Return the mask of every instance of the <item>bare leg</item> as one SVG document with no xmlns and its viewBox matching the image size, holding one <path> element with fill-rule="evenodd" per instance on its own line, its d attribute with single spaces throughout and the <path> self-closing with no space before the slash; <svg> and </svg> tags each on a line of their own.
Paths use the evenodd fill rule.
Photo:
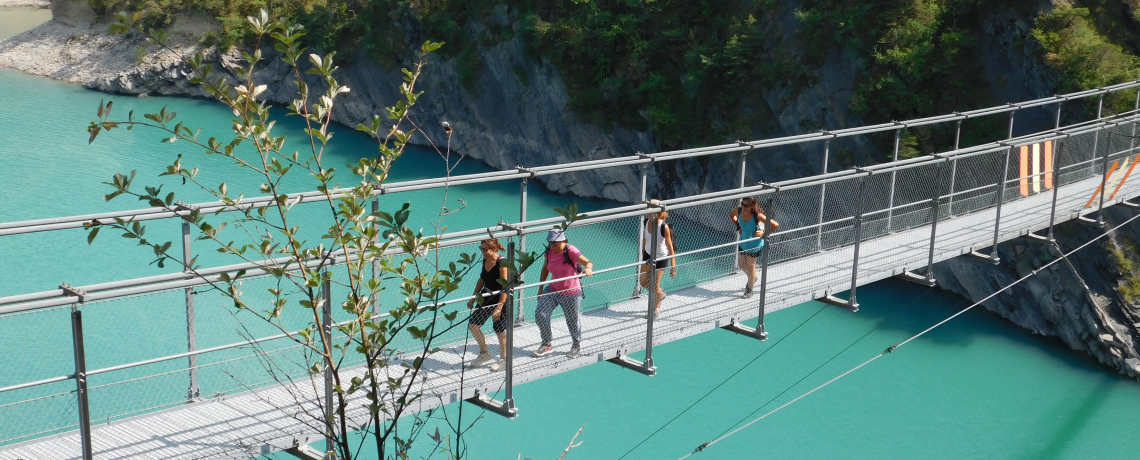
<svg viewBox="0 0 1140 460">
<path fill-rule="evenodd" d="M 640 267 L 640 285 L 644 288 L 648 289 L 649 279 L 649 274 L 650 266 L 647 262 Z"/>
<path fill-rule="evenodd" d="M 751 291 L 754 286 L 756 279 L 756 263 L 757 259 L 749 256 L 743 253 L 741 253 L 739 257 L 739 266 L 745 273 L 747 277 L 747 290 Z"/>
<path fill-rule="evenodd" d="M 655 312 L 660 313 L 660 305 L 665 295 L 664 291 L 661 288 L 661 283 L 664 273 L 664 269 L 658 269 L 656 275 L 656 286 L 657 296 L 656 294 L 654 309 L 655 307 Z"/>
<path fill-rule="evenodd" d="M 485 338 L 483 334 L 479 325 L 469 324 L 469 329 L 472 335 L 477 342 L 480 348 L 480 353 L 484 354 L 488 353 Z"/>
<path fill-rule="evenodd" d="M 507 344 L 506 337 L 506 332 L 497 332 L 496 335 L 499 341 L 500 347 L 500 358 L 504 360 L 506 359 L 506 348 Z M 506 314 L 505 312 L 502 314 Z"/>
</svg>

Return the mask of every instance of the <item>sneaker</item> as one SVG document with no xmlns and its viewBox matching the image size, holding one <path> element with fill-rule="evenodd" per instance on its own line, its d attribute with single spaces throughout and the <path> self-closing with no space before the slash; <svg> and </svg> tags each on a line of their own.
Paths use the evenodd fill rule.
<svg viewBox="0 0 1140 460">
<path fill-rule="evenodd" d="M 477 367 L 482 365 L 492 360 L 494 358 L 488 353 L 481 353 L 470 365 L 471 368 Z"/>
<path fill-rule="evenodd" d="M 499 372 L 505 369 L 505 360 L 500 359 L 496 362 L 490 367 L 490 371 L 495 372 Z"/>
<path fill-rule="evenodd" d="M 748 299 L 752 297 L 753 295 L 753 289 L 750 287 L 746 287 L 745 291 L 744 292 L 741 297 L 743 299 Z"/>
<path fill-rule="evenodd" d="M 547 343 L 542 345 L 533 353 L 537 357 L 542 357 L 548 355 L 553 352 L 553 348 L 551 344 Z"/>
<path fill-rule="evenodd" d="M 566 356 L 571 359 L 578 357 L 580 354 L 580 344 L 575 341 Z"/>
</svg>

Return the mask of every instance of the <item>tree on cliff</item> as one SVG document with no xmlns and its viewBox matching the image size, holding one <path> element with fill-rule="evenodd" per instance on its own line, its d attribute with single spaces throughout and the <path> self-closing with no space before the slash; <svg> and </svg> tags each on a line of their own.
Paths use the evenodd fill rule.
<svg viewBox="0 0 1140 460">
<path fill-rule="evenodd" d="M 91 142 L 104 130 L 143 127 L 162 133 L 162 142 L 188 144 L 208 155 L 222 155 L 241 173 L 251 176 L 270 199 L 257 205 L 224 183 L 212 188 L 199 179 L 199 167 L 186 165 L 181 154 L 158 176 L 172 176 L 203 190 L 225 204 L 213 215 L 179 203 L 176 194 L 157 186 L 135 187 L 136 171 L 114 175 L 106 200 L 127 196 L 177 214 L 200 233 L 199 240 L 213 243 L 224 256 L 246 265 L 248 269 L 209 274 L 193 259 L 186 262 L 168 254 L 172 243 L 147 239 L 145 224 L 130 220 L 88 224 L 89 243 L 106 227 L 152 251 L 157 266 L 172 262 L 230 301 L 241 314 L 273 327 L 304 351 L 302 360 L 284 364 L 263 358 L 267 371 L 288 387 L 309 386 L 315 395 L 331 380 L 331 398 L 305 399 L 295 392 L 297 418 L 335 442 L 327 454 L 346 460 L 371 456 L 363 443 L 373 439 L 378 458 L 406 458 L 434 414 L 414 409 L 431 396 L 423 364 L 438 350 L 438 340 L 462 322 L 459 311 L 442 303 L 479 261 L 470 254 L 461 254 L 457 260 L 442 260 L 439 246 L 445 217 L 457 210 L 448 209 L 446 194 L 429 235 L 409 228 L 410 202 L 391 213 L 366 208 L 417 130 L 408 113 L 422 93 L 415 90 L 427 57 L 443 43 L 424 42 L 414 68 L 405 70 L 400 100 L 383 116 L 375 115 L 370 124 L 356 127 L 378 139 L 377 152 L 349 166 L 354 187 L 339 188 L 338 173 L 324 153 L 332 136 L 331 117 L 338 96 L 350 90 L 335 79 L 334 54 L 306 54 L 300 43 L 305 28 L 286 20 L 272 19 L 264 11 L 247 20 L 257 35 L 257 44 L 233 72 L 239 82 L 227 82 L 201 54 L 180 57 L 192 70 L 189 80 L 233 111 L 231 140 L 205 139 L 166 109 L 137 118 L 132 111 L 125 119 L 111 119 L 112 103 L 99 104 L 98 119 L 88 127 Z M 292 68 L 298 94 L 287 111 L 305 121 L 304 153 L 286 150 L 286 137 L 274 135 L 275 121 L 268 104 L 258 97 L 267 89 L 253 78 L 262 56 L 261 41 L 274 41 L 275 54 Z M 456 420 L 440 409 L 451 434 L 429 433 L 431 452 L 443 452 L 456 458 L 466 455 L 462 436 L 480 417 L 462 418 L 462 405 Z M 306 240 L 293 207 L 305 200 L 327 208 L 327 227 L 316 245 Z M 139 26 L 142 14 L 119 13 L 111 33 L 139 33 L 169 52 L 178 53 L 165 45 L 165 32 Z M 287 176 L 294 185 L 297 170 L 314 182 L 315 195 L 287 194 L 281 188 Z M 269 282 L 268 301 L 245 295 L 241 287 L 257 276 Z M 535 253 L 522 254 L 510 270 L 521 273 L 537 259 Z M 293 382 L 283 365 L 299 365 L 309 382 Z M 347 318 L 336 322 L 326 308 L 337 303 Z M 333 299 L 332 283 L 345 295 Z M 519 284 L 513 279 L 501 282 L 510 289 Z M 300 331 L 290 328 L 300 320 L 305 325 Z M 303 74 L 316 75 L 317 83 L 305 79 Z M 455 162 L 448 160 L 446 171 L 450 175 Z M 578 217 L 569 213 L 565 226 Z M 230 240 L 235 233 L 247 241 Z M 384 294 L 390 288 L 399 295 Z"/>
</svg>

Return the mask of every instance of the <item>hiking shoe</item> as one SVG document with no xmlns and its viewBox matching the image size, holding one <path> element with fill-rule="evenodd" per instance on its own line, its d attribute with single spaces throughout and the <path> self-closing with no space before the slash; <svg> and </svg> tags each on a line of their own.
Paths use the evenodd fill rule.
<svg viewBox="0 0 1140 460">
<path fill-rule="evenodd" d="M 745 291 L 744 292 L 741 297 L 743 299 L 748 299 L 752 297 L 753 295 L 753 289 L 750 287 L 746 287 Z"/>
<path fill-rule="evenodd" d="M 570 359 L 577 358 L 580 354 L 580 344 L 575 341 L 566 356 Z"/>
<path fill-rule="evenodd" d="M 496 362 L 490 367 L 490 371 L 495 372 L 499 372 L 505 369 L 505 360 L 500 359 Z"/>
<path fill-rule="evenodd" d="M 553 348 L 551 344 L 547 343 L 542 345 L 533 353 L 537 357 L 542 357 L 548 355 L 553 352 Z"/>
<path fill-rule="evenodd" d="M 469 367 L 474 368 L 482 365 L 492 360 L 494 358 L 488 353 L 481 353 L 470 365 Z"/>
</svg>

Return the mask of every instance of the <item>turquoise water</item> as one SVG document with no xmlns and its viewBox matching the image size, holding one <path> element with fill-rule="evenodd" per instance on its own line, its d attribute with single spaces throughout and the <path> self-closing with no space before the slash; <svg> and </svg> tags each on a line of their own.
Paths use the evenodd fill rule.
<svg viewBox="0 0 1140 460">
<path fill-rule="evenodd" d="M 1053 340 L 1032 336 L 987 312 L 975 311 L 693 457 L 699 458 L 1132 458 L 1134 427 L 1140 426 L 1140 385 L 1116 375 Z M 643 459 L 678 458 L 746 418 L 750 419 L 791 399 L 963 307 L 962 298 L 897 282 L 882 282 L 861 290 L 859 314 L 808 303 L 772 314 L 767 320 L 771 338 L 763 343 L 718 330 L 654 348 L 659 375 L 651 378 L 604 363 L 519 386 L 515 392 L 521 415 L 513 421 L 488 414 L 469 435 L 470 458 L 556 458 L 579 426 L 587 425 L 569 459 L 617 458 L 769 347 L 774 348 L 626 457 Z M 101 183 L 116 172 L 137 168 L 146 173 L 170 162 L 178 151 L 200 159 L 207 184 L 230 181 L 230 189 L 256 190 L 240 177 L 217 173 L 220 159 L 204 158 L 187 145 L 167 146 L 144 132 L 110 132 L 88 147 L 85 128 L 103 94 L 0 68 L 0 222 L 138 207 L 126 199 L 103 203 Z M 0 296 L 49 289 L 61 282 L 81 284 L 160 273 L 139 250 L 114 235 L 105 235 L 96 246 L 87 246 L 82 230 L 0 237 L 0 256 L 7 275 L 0 277 Z M 90 346 L 89 367 L 99 367 L 181 351 L 184 317 L 156 307 L 178 299 L 143 299 L 110 311 L 87 306 Z M 0 386 L 67 373 L 71 361 L 65 310 L 8 319 L 0 345 Z M 464 197 L 469 208 L 451 217 L 453 230 L 518 218 L 517 182 L 452 189 L 452 196 Z M 156 110 L 165 104 L 189 119 L 214 121 L 203 132 L 225 135 L 227 113 L 208 102 L 158 98 L 116 98 L 116 112 Z M 214 334 L 201 337 L 200 347 L 226 343 L 237 335 L 221 302 L 203 302 L 199 323 L 216 325 Z M 438 176 L 444 165 L 433 152 L 416 150 L 400 161 L 393 175 L 396 180 Z M 339 165 L 373 148 L 368 140 L 343 127 L 333 153 Z M 553 215 L 551 208 L 571 200 L 531 188 L 531 218 Z M 440 194 L 434 191 L 385 197 L 384 208 L 391 209 L 408 199 L 418 206 L 439 206 Z M 872 330 L 866 337 L 752 417 L 750 413 Z M 611 264 L 626 256 L 608 251 L 604 241 L 582 240 L 582 244 Z M 177 236 L 177 226 L 169 222 L 154 222 L 149 233 Z M 455 173 L 487 172 L 487 166 L 466 159 Z M 201 192 L 171 182 L 190 201 L 208 200 Z M 109 401 L 124 395 L 93 392 L 93 397 Z M 9 425 L 13 414 L 0 412 L 0 425 Z M 578 200 L 589 210 L 606 204 Z M 619 239 L 622 229 L 609 229 L 611 239 Z M 814 314 L 798 331 L 774 345 Z M 184 391 L 172 380 L 170 393 Z"/>
</svg>

